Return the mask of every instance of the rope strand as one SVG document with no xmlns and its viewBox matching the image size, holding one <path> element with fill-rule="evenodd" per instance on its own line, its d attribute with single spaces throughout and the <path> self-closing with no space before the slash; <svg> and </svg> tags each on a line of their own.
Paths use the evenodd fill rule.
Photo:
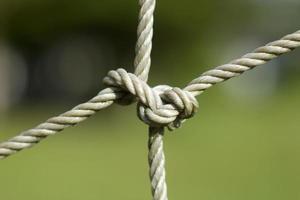
<svg viewBox="0 0 300 200">
<path fill-rule="evenodd" d="M 154 16 L 153 16 L 155 8 L 156 2 L 155 0 L 139 0 L 140 8 L 139 19 L 139 23 L 137 31 L 137 37 L 138 37 L 136 45 L 136 56 L 134 61 L 135 73 L 140 79 L 146 82 L 147 82 L 148 78 L 148 76 L 151 64 L 151 56 L 152 46 L 153 30 Z"/>
<path fill-rule="evenodd" d="M 137 33 L 138 37 L 136 45 L 136 56 L 134 62 L 135 71 L 135 75 L 142 81 L 147 82 L 151 65 L 151 59 L 152 43 L 153 33 L 154 13 L 156 1 L 154 0 L 139 0 L 140 7 L 139 22 Z M 149 159 L 150 169 L 158 170 L 156 174 L 150 174 L 151 181 L 152 187 L 152 194 L 154 200 L 167 200 L 167 194 L 165 177 L 164 162 L 164 156 L 162 142 L 162 135 L 160 135 L 159 130 L 156 134 L 156 128 L 149 127 Z M 150 93 L 151 93 L 151 89 L 145 85 L 144 89 Z M 150 105 L 155 99 L 153 98 L 148 98 Z M 152 163 L 153 159 L 159 159 L 160 163 L 154 162 Z M 156 164 L 162 164 L 159 169 Z M 139 84 L 135 86 L 140 86 L 143 84 Z M 154 97 L 154 95 L 151 96 Z"/>
<path fill-rule="evenodd" d="M 165 167 L 165 158 L 163 148 L 163 142 L 164 128 L 174 129 L 180 127 L 181 123 L 195 114 L 198 107 L 198 103 L 195 97 L 214 85 L 240 75 L 281 55 L 287 53 L 300 46 L 300 31 L 287 35 L 281 39 L 261 47 L 246 55 L 227 64 L 219 66 L 204 73 L 199 77 L 190 82 L 184 89 L 161 85 L 153 88 L 147 84 L 151 63 L 151 58 L 153 31 L 155 0 L 139 0 L 140 9 L 139 18 L 139 23 L 137 31 L 136 56 L 134 62 L 135 73 L 131 74 L 122 69 L 110 71 L 104 79 L 107 88 L 103 90 L 95 97 L 89 101 L 79 105 L 71 110 L 60 115 L 49 119 L 45 122 L 32 129 L 25 131 L 9 140 L 0 144 L 0 159 L 3 159 L 22 150 L 33 146 L 42 140 L 63 130 L 68 127 L 73 126 L 85 120 L 100 110 L 110 106 L 115 102 L 125 105 L 133 102 L 133 98 L 137 99 L 138 103 L 138 115 L 140 119 L 149 125 L 148 155 L 150 171 L 151 188 L 153 200 L 168 200 Z"/>
<path fill-rule="evenodd" d="M 252 69 L 260 65 L 262 65 L 275 58 L 283 54 L 287 53 L 300 46 L 300 29 L 296 32 L 285 36 L 279 40 L 270 43 L 264 46 L 260 47 L 256 49 L 251 53 L 249 53 L 238 59 L 234 60 L 227 64 L 219 66 L 214 69 L 208 71 L 204 73 L 199 77 L 190 82 L 187 87 L 183 89 L 190 92 L 195 96 L 199 95 L 209 88 L 218 83 L 224 82 L 229 79 L 240 75 L 247 71 Z"/>
<path fill-rule="evenodd" d="M 32 129 L 21 133 L 20 135 L 0 144 L 0 160 L 19 151 L 32 146 L 39 142 L 48 136 L 55 134 L 70 126 L 72 126 L 85 120 L 96 113 L 96 112 L 109 106 L 114 102 L 119 101 L 129 92 L 133 95 L 138 97 L 139 101 L 142 101 L 142 106 L 140 106 L 140 112 L 145 114 L 139 114 L 140 118 L 147 123 L 152 120 L 153 124 L 165 126 L 176 121 L 177 117 L 183 115 L 180 113 L 188 113 L 183 119 L 190 117 L 196 111 L 192 106 L 197 107 L 192 97 L 201 94 L 207 89 L 218 83 L 223 82 L 229 79 L 240 75 L 247 71 L 265 63 L 283 54 L 287 53 L 300 46 L 300 31 L 288 35 L 277 41 L 268 44 L 255 50 L 251 53 L 245 55 L 241 58 L 234 60 L 229 63 L 215 68 L 204 73 L 199 77 L 195 79 L 183 90 L 179 90 L 175 88 L 169 87 L 163 91 L 156 91 L 152 92 L 151 88 L 143 81 L 138 78 L 134 78 L 134 75 L 128 76 L 123 74 L 121 78 L 122 83 L 117 85 L 114 83 L 102 91 L 95 97 L 86 103 L 82 104 L 67 112 L 57 117 L 52 118 Z M 125 86 L 134 89 L 123 91 Z M 166 101 L 172 103 L 165 105 L 162 103 Z M 126 81 L 124 83 L 123 77 Z M 144 106 L 146 103 L 146 109 Z"/>
<path fill-rule="evenodd" d="M 6 142 L 0 143 L 0 159 L 3 159 L 18 152 L 22 150 L 33 146 L 49 136 L 54 135 L 68 127 L 73 126 L 85 120 L 100 110 L 108 107 L 114 103 L 117 99 L 121 99 L 124 94 L 118 89 L 114 88 L 106 88 L 99 93 L 96 97 L 85 103 L 81 104 L 77 106 L 71 110 L 60 115 L 49 119 L 45 122 L 29 130 L 23 132 L 19 135 L 12 138 Z"/>
<path fill-rule="evenodd" d="M 149 172 L 151 183 L 151 188 L 153 199 L 154 200 L 168 200 L 167 193 L 166 177 L 165 168 L 165 157 L 163 149 L 163 139 L 164 129 L 162 128 L 156 128 L 150 127 L 149 130 L 149 135 L 148 146 L 149 152 L 148 157 L 150 170 Z"/>
</svg>

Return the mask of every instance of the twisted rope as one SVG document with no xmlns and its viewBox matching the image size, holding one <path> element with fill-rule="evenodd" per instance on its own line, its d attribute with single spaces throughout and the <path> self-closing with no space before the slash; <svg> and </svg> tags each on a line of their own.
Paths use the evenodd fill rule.
<svg viewBox="0 0 300 200">
<path fill-rule="evenodd" d="M 184 89 L 192 93 L 196 96 L 199 95 L 209 88 L 217 83 L 219 83 L 240 75 L 247 71 L 252 69 L 269 61 L 283 54 L 287 53 L 300 46 L 300 29 L 296 32 L 285 36 L 279 40 L 270 43 L 264 46 L 260 47 L 256 49 L 251 53 L 249 53 L 238 59 L 234 60 L 227 64 L 219 66 L 214 69 L 208 71 L 204 73 L 199 77 L 190 82 Z"/>
<path fill-rule="evenodd" d="M 129 93 L 137 98 L 138 102 L 138 115 L 141 120 L 147 124 L 152 127 L 162 127 L 167 126 L 172 129 L 172 127 L 177 127 L 177 124 L 193 116 L 197 109 L 198 103 L 194 96 L 190 92 L 182 90 L 179 88 L 173 88 L 169 86 L 162 85 L 152 88 L 145 82 L 139 79 L 136 75 L 127 72 L 123 69 L 116 70 L 111 70 L 108 74 L 104 79 L 105 84 L 110 87 L 122 88 L 124 93 Z"/>
<path fill-rule="evenodd" d="M 294 33 L 286 36 L 281 39 L 266 45 L 255 50 L 251 53 L 249 53 L 238 59 L 232 61 L 228 64 L 222 65 L 215 68 L 204 73 L 199 77 L 195 79 L 183 89 L 162 85 L 152 88 L 144 81 L 140 79 L 135 75 L 127 72 L 123 69 L 113 70 L 108 73 L 107 77 L 104 78 L 104 82 L 107 86 L 120 88 L 134 96 L 138 99 L 138 115 L 141 120 L 152 127 L 161 127 L 178 128 L 183 121 L 193 116 L 197 110 L 198 104 L 195 97 L 214 85 L 234 77 L 238 76 L 251 69 L 257 66 L 264 64 L 269 61 L 300 46 L 300 30 Z"/>
<path fill-rule="evenodd" d="M 137 109 L 139 118 L 144 122 L 150 126 L 149 131 L 149 155 L 150 175 L 153 200 L 167 200 L 167 190 L 165 172 L 165 159 L 163 149 L 163 141 L 164 127 L 171 129 L 178 128 L 187 119 L 191 117 L 196 113 L 198 106 L 197 101 L 195 97 L 214 85 L 234 77 L 238 76 L 255 67 L 264 64 L 269 61 L 300 46 L 300 30 L 294 33 L 286 36 L 281 39 L 261 47 L 246 55 L 227 64 L 219 66 L 202 74 L 202 75 L 191 82 L 183 89 L 162 85 L 152 88 L 147 83 L 151 62 L 151 57 L 153 30 L 153 15 L 155 7 L 155 0 L 139 0 L 141 6 L 138 29 L 138 40 L 136 45 L 135 74 L 128 73 L 123 69 L 110 71 L 103 81 L 108 87 L 100 92 L 97 96 L 85 103 L 79 105 L 71 110 L 60 115 L 52 118 L 32 129 L 21 133 L 20 135 L 0 144 L 0 159 L 5 158 L 23 149 L 31 147 L 50 135 L 54 135 L 68 127 L 73 126 L 87 119 L 98 111 L 107 107 L 114 103 L 127 104 L 131 103 L 134 98 L 138 101 Z"/>
<path fill-rule="evenodd" d="M 85 103 L 77 106 L 71 110 L 56 117 L 51 118 L 32 129 L 23 132 L 19 135 L 7 141 L 0 144 L 0 159 L 3 159 L 22 150 L 33 146 L 50 135 L 53 135 L 63 130 L 68 127 L 73 126 L 85 120 L 96 113 L 96 112 L 109 106 L 116 100 L 120 101 L 117 103 L 126 104 L 129 100 L 125 99 L 125 95 L 121 94 L 117 88 L 107 88 L 100 92 L 96 97 Z M 155 1 L 151 0 L 149 1 L 141 0 L 140 3 L 141 8 L 140 13 L 138 31 L 138 40 L 136 46 L 136 56 L 135 61 L 136 73 L 142 80 L 147 80 L 151 62 L 150 57 L 152 46 L 153 24 L 153 14 L 155 5 Z"/>
<path fill-rule="evenodd" d="M 151 127 L 153 128 L 149 128 L 149 138 L 148 143 L 149 153 L 148 157 L 150 169 L 150 173 L 149 173 L 151 181 L 151 186 L 153 199 L 158 200 L 167 200 L 167 191 L 165 167 L 165 158 L 163 148 L 163 132 L 164 132 L 163 128 L 155 128 Z"/>
<path fill-rule="evenodd" d="M 154 18 L 153 16 L 155 8 L 156 2 L 156 0 L 139 0 L 140 8 L 139 18 L 139 22 L 137 32 L 138 40 L 137 38 L 136 49 L 136 56 L 134 61 L 135 73 L 140 79 L 146 81 L 147 83 L 148 77 L 148 76 L 151 64 L 151 52 L 152 48 L 153 28 Z"/>
<path fill-rule="evenodd" d="M 33 128 L 23 132 L 19 136 L 14 137 L 7 141 L 0 144 L 0 159 L 3 159 L 22 150 L 33 146 L 38 143 L 42 140 L 51 135 L 53 135 L 71 126 L 73 126 L 85 120 L 100 110 L 108 107 L 113 104 L 115 100 L 121 99 L 124 94 L 116 88 L 107 88 L 102 90 L 98 95 L 87 102 L 77 106 L 71 110 L 60 115 L 49 119 L 45 122 Z"/>
<path fill-rule="evenodd" d="M 151 63 L 151 56 L 152 46 L 153 30 L 154 16 L 153 16 L 155 8 L 156 0 L 139 0 L 140 9 L 139 18 L 139 23 L 137 31 L 137 35 L 138 37 L 136 45 L 136 56 L 134 61 L 135 73 L 140 80 L 147 82 L 149 74 Z M 156 179 L 163 183 L 163 187 L 158 187 L 158 185 L 153 184 L 154 180 L 154 176 L 151 176 L 150 177 L 151 181 L 153 200 L 167 200 L 167 190 L 166 186 L 165 177 L 164 169 L 164 160 L 162 144 L 162 137 L 164 129 L 161 130 L 161 134 L 150 131 L 155 129 L 149 127 L 149 143 L 158 144 L 162 145 L 149 145 L 149 160 L 151 155 L 160 158 L 160 163 L 154 162 L 149 161 L 150 169 L 150 175 L 152 168 L 160 170 L 161 173 L 157 173 L 160 176 L 155 176 Z M 151 99 L 150 97 L 148 100 L 149 105 L 153 106 Z M 161 153 L 163 155 L 152 155 L 151 152 L 157 153 Z M 141 120 L 147 121 L 146 117 L 141 119 L 142 115 L 139 115 Z M 148 92 L 149 90 L 151 93 L 150 87 L 146 88 Z M 159 169 L 157 163 L 158 164 L 161 164 Z M 156 195 L 158 194 L 164 194 L 162 195 Z M 151 125 L 150 121 L 148 124 Z"/>
</svg>

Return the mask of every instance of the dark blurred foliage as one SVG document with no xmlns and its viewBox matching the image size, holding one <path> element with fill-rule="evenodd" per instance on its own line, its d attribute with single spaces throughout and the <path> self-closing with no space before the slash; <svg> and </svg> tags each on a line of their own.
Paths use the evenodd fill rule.
<svg viewBox="0 0 300 200">
<path fill-rule="evenodd" d="M 28 72 L 28 86 L 24 97 L 39 99 L 43 97 L 48 99 L 52 96 L 60 94 L 67 98 L 74 90 L 69 91 L 64 79 L 70 79 L 80 81 L 80 77 L 84 77 L 83 82 L 89 79 L 93 82 L 82 89 L 87 91 L 81 93 L 84 97 L 95 93 L 100 86 L 100 81 L 108 69 L 123 67 L 132 70 L 132 62 L 134 55 L 134 45 L 136 37 L 136 30 L 138 10 L 138 4 L 134 1 L 113 1 L 101 0 L 76 1 L 64 0 L 57 1 L 51 0 L 1 0 L 0 5 L 0 16 L 2 40 L 6 41 L 18 51 L 24 58 Z M 203 67 L 208 68 L 230 60 L 231 56 L 225 59 L 218 57 L 225 51 L 231 48 L 230 43 L 251 36 L 258 44 L 275 39 L 284 34 L 296 30 L 300 4 L 296 1 L 245 1 L 198 1 L 194 0 L 178 1 L 165 0 L 157 3 L 154 44 L 152 79 L 163 79 L 179 85 L 185 84 L 190 80 L 203 71 Z M 65 58 L 67 52 L 72 52 L 73 48 L 79 55 L 82 48 L 85 57 L 78 61 L 76 52 Z M 239 56 L 243 53 L 250 51 L 252 47 L 245 47 L 241 53 L 229 55 Z M 61 73 L 62 65 L 70 65 Z M 182 79 L 177 79 L 177 74 L 182 74 Z M 72 68 L 72 59 L 76 63 Z M 170 67 L 173 71 L 168 74 Z M 50 89 L 45 92 L 44 87 Z M 60 63 L 60 58 L 65 63 Z M 79 72 L 77 76 L 75 71 Z"/>
</svg>

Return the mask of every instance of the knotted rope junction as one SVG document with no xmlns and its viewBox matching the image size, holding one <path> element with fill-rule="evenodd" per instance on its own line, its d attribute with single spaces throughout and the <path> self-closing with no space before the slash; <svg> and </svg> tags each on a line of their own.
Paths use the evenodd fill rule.
<svg viewBox="0 0 300 200">
<path fill-rule="evenodd" d="M 45 122 L 32 129 L 23 132 L 7 141 L 0 144 L 0 159 L 3 159 L 22 150 L 33 146 L 48 136 L 53 135 L 63 130 L 68 127 L 73 126 L 85 120 L 99 111 L 110 106 L 115 102 L 123 105 L 127 105 L 136 101 L 137 103 L 137 114 L 140 120 L 149 125 L 149 139 L 148 143 L 149 151 L 148 159 L 149 159 L 152 194 L 154 200 L 167 200 L 167 190 L 165 172 L 165 158 L 163 150 L 163 142 L 164 128 L 167 127 L 171 130 L 180 127 L 185 120 L 193 116 L 197 112 L 198 104 L 196 97 L 214 85 L 240 75 L 281 55 L 287 53 L 300 46 L 300 30 L 294 33 L 288 35 L 278 40 L 256 49 L 251 53 L 247 54 L 242 57 L 208 71 L 192 81 L 188 85 L 182 89 L 164 85 L 160 85 L 155 87 L 151 87 L 147 84 L 148 76 L 151 64 L 151 57 L 153 30 L 153 15 L 155 7 L 155 0 L 139 0 L 140 7 L 139 22 L 137 34 L 138 38 L 136 46 L 136 57 L 134 62 L 135 70 L 134 74 L 126 72 L 124 69 L 111 70 L 104 79 L 104 82 L 107 87 L 101 91 L 93 98 L 87 102 L 79 105 L 75 107 L 71 110 L 60 115 L 49 119 Z"/>
</svg>

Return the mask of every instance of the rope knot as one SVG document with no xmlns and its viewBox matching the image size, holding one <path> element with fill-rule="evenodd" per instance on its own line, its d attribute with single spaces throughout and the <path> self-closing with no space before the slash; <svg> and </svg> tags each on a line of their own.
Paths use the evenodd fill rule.
<svg viewBox="0 0 300 200">
<path fill-rule="evenodd" d="M 124 101 L 128 103 L 128 99 L 135 99 L 138 101 L 137 110 L 138 117 L 145 123 L 152 127 L 163 127 L 167 126 L 171 130 L 181 127 L 182 122 L 191 117 L 196 113 L 198 107 L 198 103 L 195 97 L 189 92 L 176 87 L 175 88 L 165 85 L 160 85 L 152 88 L 144 81 L 140 79 L 135 75 L 127 72 L 123 69 L 111 70 L 104 79 L 104 83 L 108 86 L 113 87 L 126 93 L 124 94 L 125 100 L 123 99 L 120 100 L 120 104 L 125 104 Z"/>
</svg>

